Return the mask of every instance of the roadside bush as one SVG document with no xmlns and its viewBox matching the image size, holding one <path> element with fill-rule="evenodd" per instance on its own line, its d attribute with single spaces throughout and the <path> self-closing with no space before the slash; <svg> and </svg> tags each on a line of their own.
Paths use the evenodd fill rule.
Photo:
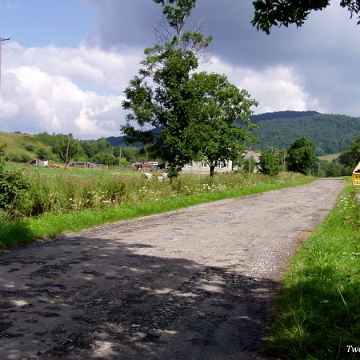
<svg viewBox="0 0 360 360">
<path fill-rule="evenodd" d="M 25 194 L 29 187 L 27 182 L 23 176 L 21 171 L 4 171 L 5 145 L 0 145 L 0 209 L 2 213 L 2 217 L 8 219 L 14 219 L 19 217 L 22 215 L 19 211 L 18 206 L 21 202 Z"/>
<path fill-rule="evenodd" d="M 275 150 L 268 149 L 262 153 L 260 160 L 261 173 L 271 176 L 277 176 L 280 170 L 280 165 L 278 160 L 279 156 Z"/>
</svg>

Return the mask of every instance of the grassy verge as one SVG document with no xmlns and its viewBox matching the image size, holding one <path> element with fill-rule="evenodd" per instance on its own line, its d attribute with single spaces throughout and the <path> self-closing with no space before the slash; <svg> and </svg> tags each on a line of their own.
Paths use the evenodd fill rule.
<svg viewBox="0 0 360 360">
<path fill-rule="evenodd" d="M 357 189 L 349 185 L 343 191 L 334 210 L 306 241 L 302 245 L 289 263 L 288 271 L 282 280 L 282 287 L 275 306 L 275 318 L 271 340 L 268 349 L 268 353 L 284 359 L 351 359 L 360 357 L 360 322 L 360 203 L 356 198 Z"/>
<path fill-rule="evenodd" d="M 111 223 L 116 221 L 132 219 L 153 214 L 163 213 L 169 211 L 207 202 L 261 193 L 267 191 L 306 184 L 316 179 L 309 177 L 292 177 L 275 179 L 258 175 L 247 179 L 246 186 L 238 186 L 234 188 L 215 186 L 200 183 L 202 191 L 197 190 L 195 193 L 189 193 L 187 182 L 182 185 L 181 178 L 177 184 L 177 190 L 166 197 L 150 198 L 144 197 L 142 202 L 138 197 L 136 203 L 132 202 L 125 204 L 109 204 L 100 209 L 95 209 L 84 211 L 74 211 L 56 215 L 48 213 L 42 215 L 38 217 L 28 218 L 17 223 L 0 222 L 0 247 L 8 247 L 29 242 L 34 239 L 39 238 L 46 238 L 53 237 L 64 232 L 68 232 L 77 231 L 106 223 Z M 222 181 L 227 178 L 221 177 Z M 225 175 L 230 177 L 233 175 Z"/>
</svg>

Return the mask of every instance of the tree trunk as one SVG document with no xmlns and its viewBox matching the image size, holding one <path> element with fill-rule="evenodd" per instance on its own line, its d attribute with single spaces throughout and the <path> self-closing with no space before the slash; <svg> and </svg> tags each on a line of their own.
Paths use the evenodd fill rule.
<svg viewBox="0 0 360 360">
<path fill-rule="evenodd" d="M 214 165 L 210 165 L 210 177 L 213 178 L 214 174 L 215 165 L 214 167 Z"/>
</svg>

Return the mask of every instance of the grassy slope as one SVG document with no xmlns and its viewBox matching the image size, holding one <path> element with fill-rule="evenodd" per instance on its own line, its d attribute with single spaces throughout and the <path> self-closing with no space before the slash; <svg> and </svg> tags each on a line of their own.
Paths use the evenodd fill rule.
<svg viewBox="0 0 360 360">
<path fill-rule="evenodd" d="M 43 148 L 51 154 L 51 146 L 42 142 L 32 135 L 15 133 L 8 133 L 0 131 L 0 144 L 4 143 L 7 145 L 6 152 L 8 154 L 15 154 L 19 155 L 21 154 L 25 154 L 29 156 L 33 159 L 37 159 L 37 155 L 35 153 L 38 149 Z M 24 148 L 27 146 L 33 146 L 35 151 L 29 151 Z"/>
</svg>

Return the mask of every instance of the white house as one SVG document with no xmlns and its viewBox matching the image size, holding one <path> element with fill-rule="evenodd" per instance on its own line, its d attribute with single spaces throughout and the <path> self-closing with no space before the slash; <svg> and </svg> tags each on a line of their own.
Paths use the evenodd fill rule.
<svg viewBox="0 0 360 360">
<path fill-rule="evenodd" d="M 198 173 L 205 174 L 210 173 L 210 166 L 205 162 L 196 162 L 194 161 L 190 163 L 185 165 L 182 169 L 182 173 L 189 173 L 200 174 Z M 222 162 L 216 166 L 214 171 L 220 173 L 224 173 L 231 172 L 232 170 L 232 162 L 231 160 L 227 160 L 225 166 Z"/>
</svg>

